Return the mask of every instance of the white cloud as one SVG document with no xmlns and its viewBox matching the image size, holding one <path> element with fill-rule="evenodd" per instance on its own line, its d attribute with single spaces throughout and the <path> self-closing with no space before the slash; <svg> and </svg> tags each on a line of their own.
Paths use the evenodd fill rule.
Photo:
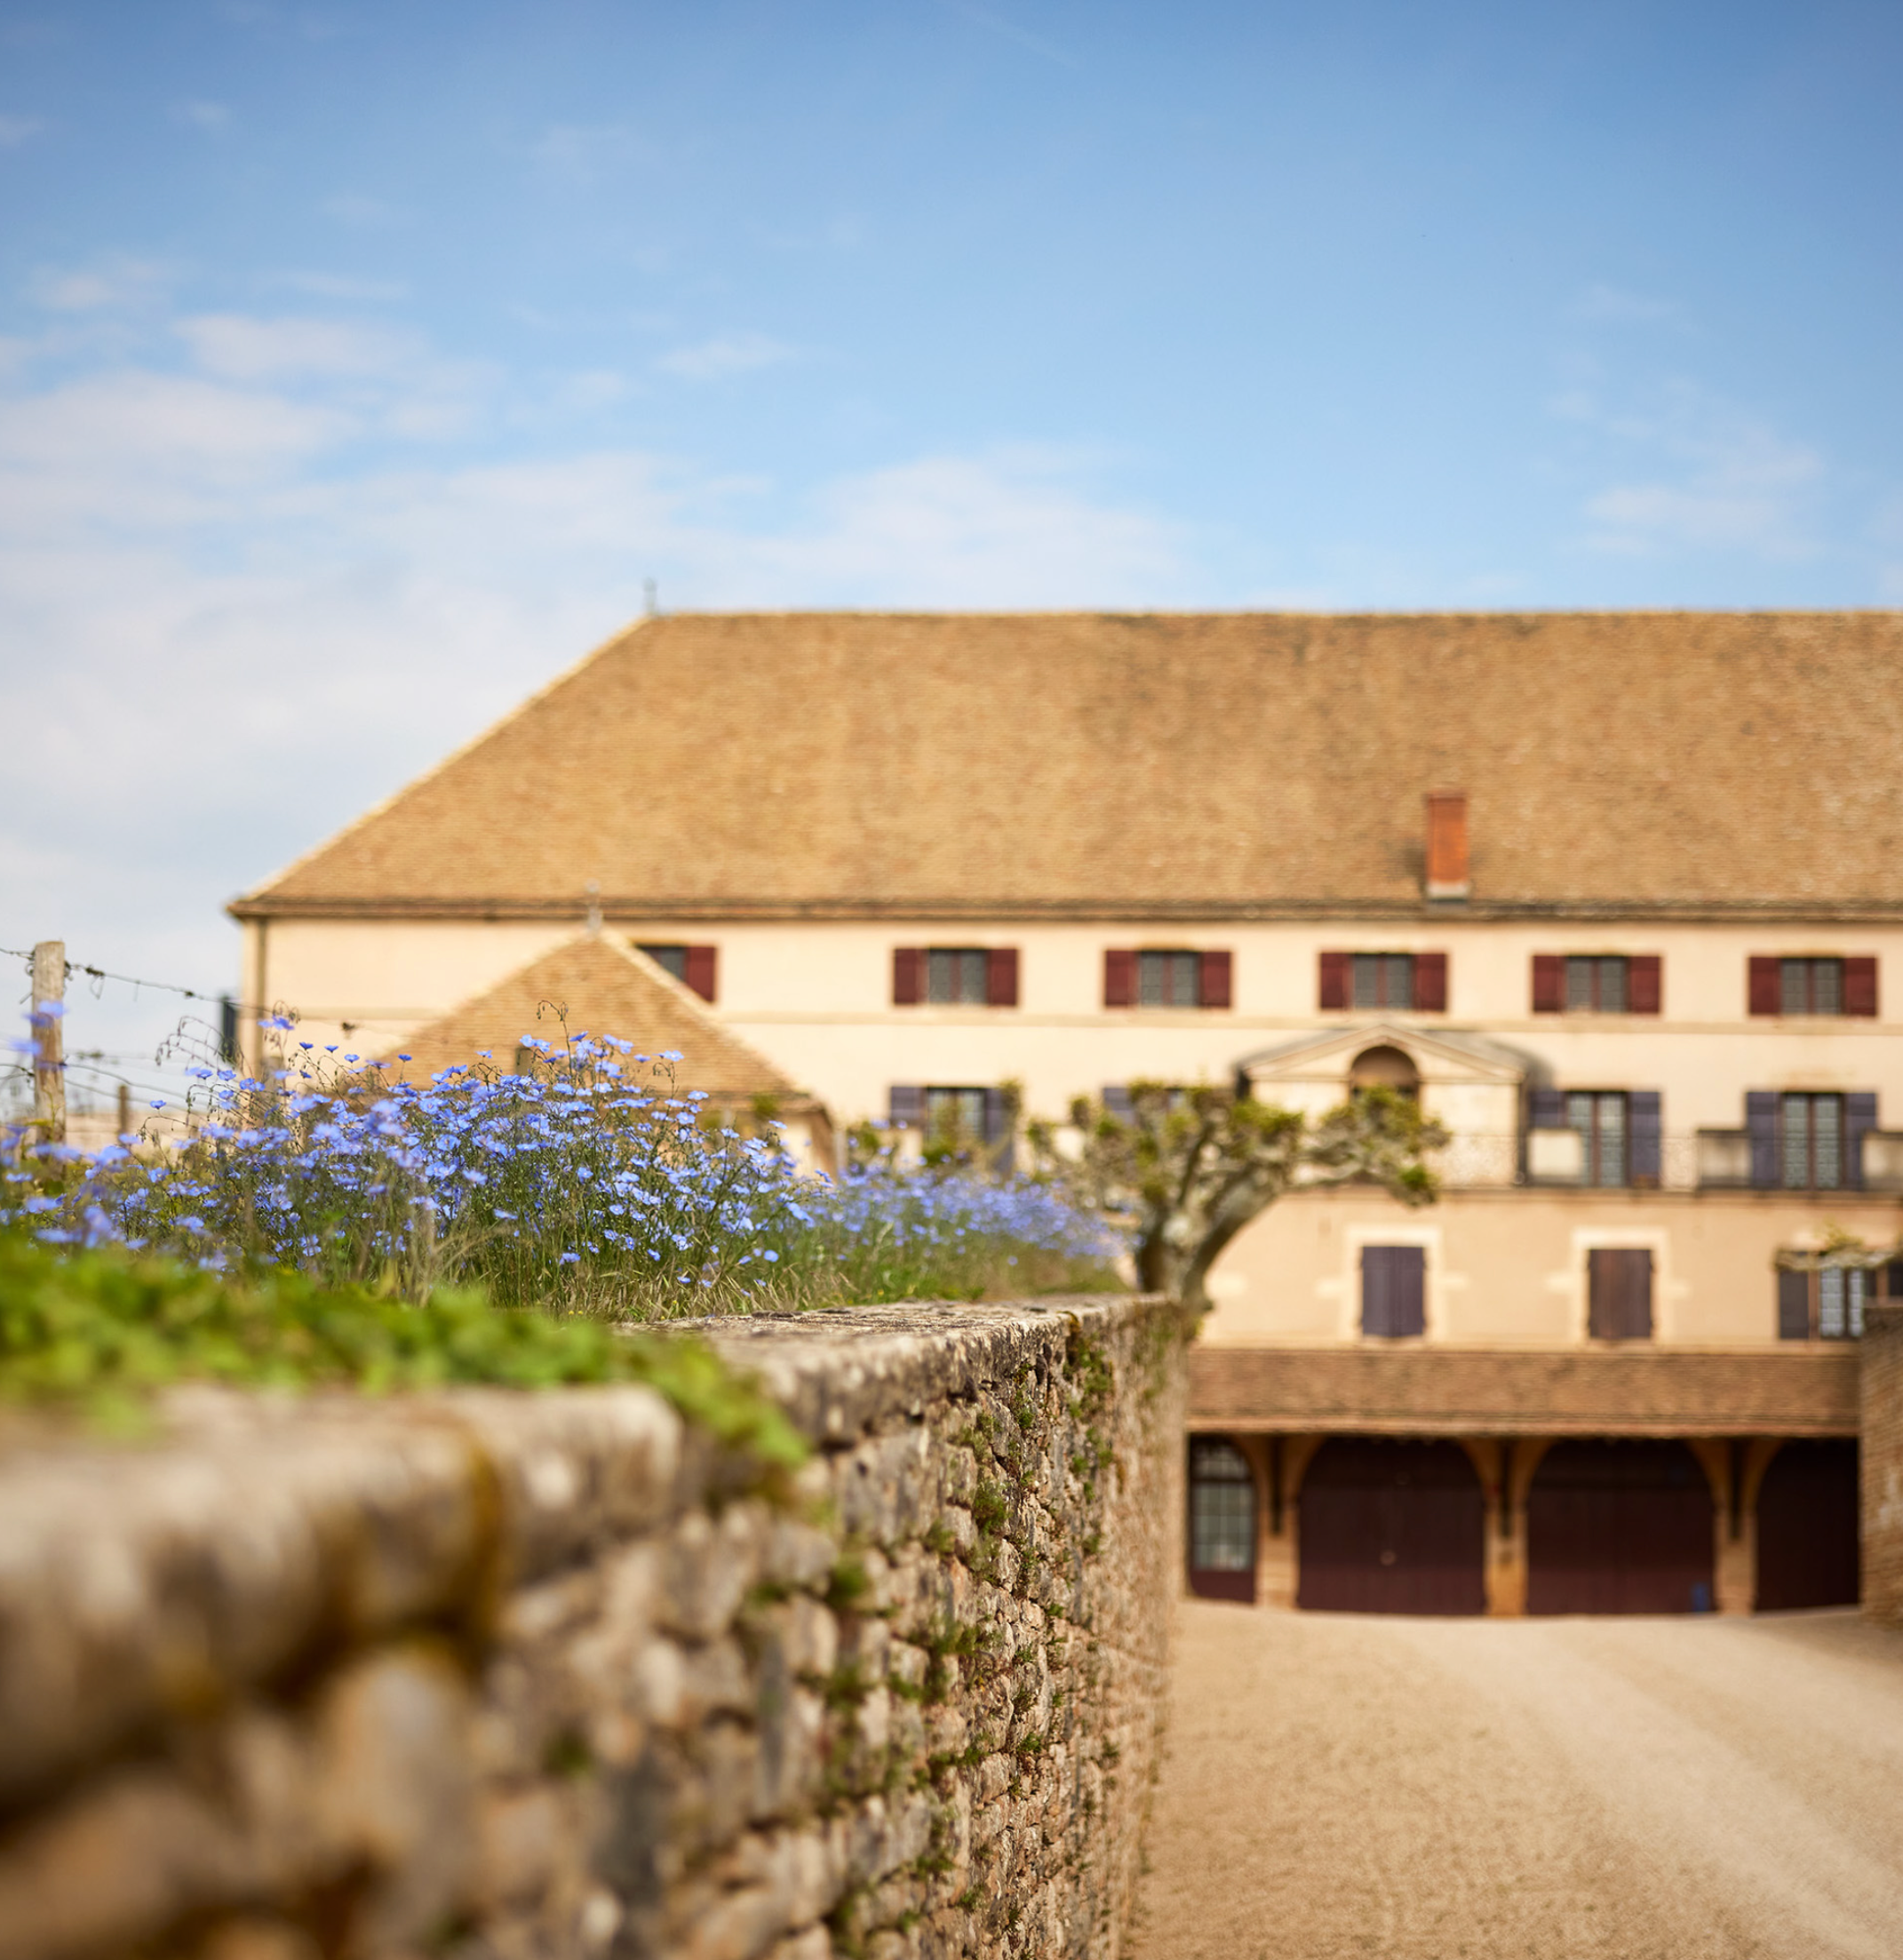
<svg viewBox="0 0 1903 1960">
<path fill-rule="evenodd" d="M 1587 321 L 1619 324 L 1660 324 L 1683 327 L 1688 324 L 1686 312 L 1679 302 L 1638 294 L 1604 283 L 1596 283 L 1587 288 L 1573 308 L 1578 316 Z"/>
<path fill-rule="evenodd" d="M 626 167 L 639 154 L 635 132 L 625 123 L 591 125 L 561 124 L 552 126 L 528 146 L 530 160 L 545 173 L 579 187 L 593 187 L 606 174 Z"/>
<path fill-rule="evenodd" d="M 173 120 L 180 123 L 210 133 L 219 131 L 230 123 L 232 113 L 227 105 L 206 100 L 195 100 L 174 103 L 171 112 Z"/>
<path fill-rule="evenodd" d="M 409 289 L 400 282 L 370 279 L 313 271 L 293 271 L 279 275 L 277 283 L 322 298 L 358 302 L 387 302 L 403 298 Z"/>
<path fill-rule="evenodd" d="M 759 370 L 792 359 L 796 350 L 763 334 L 747 332 L 720 335 L 694 346 L 678 348 L 657 358 L 656 368 L 694 380 L 708 380 Z"/>
<path fill-rule="evenodd" d="M 124 310 L 147 306 L 162 296 L 171 276 L 170 268 L 156 262 L 115 255 L 90 267 L 41 268 L 29 278 L 29 295 L 42 308 L 60 313 L 93 313 Z"/>
<path fill-rule="evenodd" d="M 411 214 L 405 210 L 373 196 L 353 194 L 339 194 L 322 202 L 320 208 L 323 214 L 346 225 L 365 229 L 392 229 L 409 224 Z"/>
<path fill-rule="evenodd" d="M 11 148 L 21 147 L 45 126 L 39 118 L 9 114 L 0 114 L 0 148 Z"/>
<path fill-rule="evenodd" d="M 1819 549 L 1815 507 L 1827 472 L 1817 450 L 1781 435 L 1767 423 L 1689 383 L 1667 388 L 1649 411 L 1613 413 L 1588 400 L 1569 402 L 1565 413 L 1603 436 L 1621 456 L 1615 480 L 1585 499 L 1584 513 L 1591 527 L 1585 541 L 1594 549 L 1636 556 L 1677 551 L 1735 551 L 1786 562 L 1813 556 Z"/>
<path fill-rule="evenodd" d="M 198 315 L 176 322 L 175 331 L 186 340 L 201 367 L 219 377 L 247 380 L 303 375 L 359 376 L 389 374 L 414 359 L 418 347 L 414 337 L 347 323 L 299 317 L 267 319 L 230 314 Z"/>
</svg>

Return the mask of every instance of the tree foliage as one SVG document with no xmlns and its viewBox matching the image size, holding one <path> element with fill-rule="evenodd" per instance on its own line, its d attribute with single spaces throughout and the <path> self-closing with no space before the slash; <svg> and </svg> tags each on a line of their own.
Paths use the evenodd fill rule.
<svg viewBox="0 0 1903 1960">
<path fill-rule="evenodd" d="M 1071 1121 L 1082 1138 L 1081 1155 L 1072 1163 L 1061 1160 L 1051 1126 L 1032 1126 L 1031 1142 L 1048 1168 L 1070 1181 L 1084 1202 L 1128 1224 L 1139 1285 L 1205 1310 L 1206 1276 L 1230 1240 L 1267 1207 L 1293 1191 L 1367 1183 L 1411 1207 L 1434 1202 L 1439 1188 L 1425 1156 L 1448 1140 L 1440 1125 L 1423 1116 L 1415 1099 L 1382 1088 L 1369 1088 L 1317 1119 L 1205 1083 L 1191 1087 L 1143 1080 L 1129 1085 L 1127 1113 L 1087 1098 L 1073 1104 Z"/>
</svg>

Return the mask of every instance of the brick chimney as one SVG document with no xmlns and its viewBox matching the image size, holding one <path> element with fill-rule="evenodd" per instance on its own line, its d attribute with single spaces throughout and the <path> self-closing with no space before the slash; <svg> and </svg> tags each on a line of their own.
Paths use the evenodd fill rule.
<svg viewBox="0 0 1903 1960">
<path fill-rule="evenodd" d="M 1467 796 L 1463 791 L 1429 793 L 1425 799 L 1427 832 L 1425 896 L 1429 900 L 1465 900 L 1470 893 Z"/>
</svg>

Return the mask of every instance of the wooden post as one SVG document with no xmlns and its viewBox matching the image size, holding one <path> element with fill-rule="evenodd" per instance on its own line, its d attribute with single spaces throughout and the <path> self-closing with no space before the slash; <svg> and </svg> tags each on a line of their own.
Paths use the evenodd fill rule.
<svg viewBox="0 0 1903 1960">
<path fill-rule="evenodd" d="M 63 1025 L 66 959 L 63 941 L 36 943 L 32 960 L 32 1024 L 36 1040 L 35 1080 L 36 1096 L 35 1120 L 45 1143 L 64 1143 L 66 1134 L 66 1096 L 63 1055 Z"/>
<path fill-rule="evenodd" d="M 131 1104 L 131 1090 L 127 1084 L 122 1082 L 117 1085 L 116 1096 L 117 1108 L 117 1135 L 120 1142 L 125 1143 L 133 1132 Z"/>
</svg>

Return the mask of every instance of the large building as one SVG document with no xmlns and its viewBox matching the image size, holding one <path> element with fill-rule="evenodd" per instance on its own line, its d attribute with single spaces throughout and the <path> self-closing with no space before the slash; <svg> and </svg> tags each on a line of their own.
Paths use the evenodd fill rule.
<svg viewBox="0 0 1903 1960">
<path fill-rule="evenodd" d="M 1044 1114 L 1139 1078 L 1244 1080 L 1263 1097 L 1318 1109 L 1374 1080 L 1415 1094 L 1451 1132 L 1438 1205 L 1414 1212 L 1359 1188 L 1286 1200 L 1238 1239 L 1219 1267 L 1195 1366 L 1191 1585 L 1257 1602 L 1428 1611 L 1743 1610 L 1855 1597 L 1856 1335 L 1865 1301 L 1889 1296 L 1902 1171 L 1903 854 L 1903 616 L 1836 614 L 1480 616 L 685 616 L 645 622 L 591 656 L 488 734 L 233 908 L 246 928 L 246 999 L 286 1006 L 381 1053 L 425 1028 L 469 1027 L 468 1002 L 522 995 L 524 971 L 594 933 L 678 981 L 804 1103 L 839 1119 L 1003 1126 L 1014 1106 Z"/>
</svg>

